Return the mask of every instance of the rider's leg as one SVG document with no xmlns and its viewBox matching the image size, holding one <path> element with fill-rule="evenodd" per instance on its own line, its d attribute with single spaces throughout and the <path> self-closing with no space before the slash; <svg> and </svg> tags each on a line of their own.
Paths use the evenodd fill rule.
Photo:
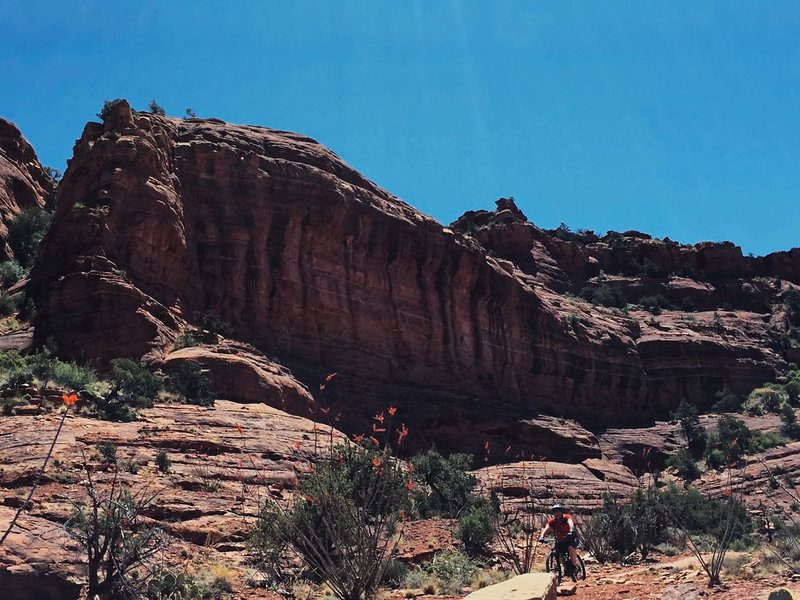
<svg viewBox="0 0 800 600">
<path fill-rule="evenodd" d="M 576 548 L 571 545 L 569 547 L 568 545 L 569 556 L 572 564 L 576 569 L 578 566 L 577 553 Z"/>
</svg>

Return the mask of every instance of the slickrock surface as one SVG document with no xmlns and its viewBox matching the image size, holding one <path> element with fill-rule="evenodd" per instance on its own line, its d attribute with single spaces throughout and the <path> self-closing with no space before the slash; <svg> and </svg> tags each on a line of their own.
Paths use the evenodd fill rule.
<svg viewBox="0 0 800 600">
<path fill-rule="evenodd" d="M 22 209 L 31 206 L 43 207 L 53 189 L 53 184 L 40 163 L 34 150 L 14 124 L 0 117 L 0 261 L 13 258 L 13 254 L 5 242 L 8 234 L 7 225 L 10 219 Z"/>
<path fill-rule="evenodd" d="M 485 587 L 466 596 L 466 600 L 556 600 L 556 591 L 555 578 L 554 574 L 538 573 L 529 573 L 524 575 L 520 575 L 499 583 Z"/>
</svg>

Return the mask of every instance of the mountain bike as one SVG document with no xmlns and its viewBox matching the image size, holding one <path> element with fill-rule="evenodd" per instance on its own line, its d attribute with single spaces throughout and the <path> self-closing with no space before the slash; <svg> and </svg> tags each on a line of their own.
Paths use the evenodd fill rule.
<svg viewBox="0 0 800 600">
<path fill-rule="evenodd" d="M 562 552 L 557 552 L 557 541 L 553 539 L 553 546 L 546 560 L 546 571 L 557 574 L 557 583 L 560 584 L 564 577 L 570 577 L 574 583 L 579 579 L 586 580 L 586 572 L 584 563 L 580 555 L 577 555 L 578 564 L 577 568 L 572 568 L 567 548 Z"/>
</svg>

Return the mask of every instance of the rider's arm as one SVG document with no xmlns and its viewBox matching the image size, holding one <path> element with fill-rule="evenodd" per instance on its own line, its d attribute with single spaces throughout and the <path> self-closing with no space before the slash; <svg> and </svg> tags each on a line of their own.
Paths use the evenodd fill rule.
<svg viewBox="0 0 800 600">
<path fill-rule="evenodd" d="M 573 519 L 571 517 L 567 519 L 567 522 L 569 526 L 569 530 L 568 535 L 571 534 L 575 535 L 575 528 Z"/>
<path fill-rule="evenodd" d="M 543 540 L 550 529 L 550 523 L 548 522 L 544 527 L 541 532 L 539 538 L 540 542 L 541 541 Z"/>
</svg>

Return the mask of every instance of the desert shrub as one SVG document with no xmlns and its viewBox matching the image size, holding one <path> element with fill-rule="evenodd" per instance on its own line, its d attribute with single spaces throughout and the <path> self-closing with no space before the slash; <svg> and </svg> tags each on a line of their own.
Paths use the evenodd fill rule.
<svg viewBox="0 0 800 600">
<path fill-rule="evenodd" d="M 7 291 L 2 291 L 0 294 L 0 316 L 8 316 L 16 313 L 18 309 L 17 301 L 15 296 L 10 295 Z"/>
<path fill-rule="evenodd" d="M 26 358 L 21 356 L 17 350 L 9 350 L 4 352 L 0 352 L 0 387 L 7 389 L 13 389 L 25 384 L 33 382 L 34 374 Z"/>
<path fill-rule="evenodd" d="M 101 110 L 97 115 L 100 119 L 104 121 L 113 111 L 120 103 L 124 102 L 124 99 L 117 98 L 113 100 L 104 100 L 103 106 Z"/>
<path fill-rule="evenodd" d="M 686 441 L 688 450 L 695 457 L 700 457 L 706 448 L 708 437 L 706 431 L 700 424 L 698 410 L 694 405 L 682 400 L 676 410 L 671 413 L 671 418 L 675 420 L 679 421 L 681 431 Z"/>
<path fill-rule="evenodd" d="M 230 337 L 233 333 L 233 329 L 230 323 L 224 320 L 215 312 L 209 310 L 204 313 L 195 312 L 193 316 L 198 323 L 202 342 L 212 344 L 217 342 L 219 336 Z"/>
<path fill-rule="evenodd" d="M 466 511 L 461 514 L 458 524 L 454 532 L 454 536 L 462 541 L 466 550 L 471 553 L 479 553 L 485 550 L 495 537 L 495 520 L 494 509 L 489 501 L 484 496 L 474 496 L 470 501 Z"/>
<path fill-rule="evenodd" d="M 16 260 L 11 260 L 0 263 L 0 281 L 3 287 L 8 287 L 16 283 L 21 279 L 24 273 L 24 270 L 20 263 Z"/>
<path fill-rule="evenodd" d="M 604 564 L 614 556 L 615 552 L 611 544 L 611 539 L 608 534 L 611 528 L 610 517 L 604 512 L 600 511 L 584 520 L 580 528 L 580 537 L 582 546 L 600 563 Z"/>
<path fill-rule="evenodd" d="M 724 465 L 736 464 L 746 454 L 750 451 L 753 434 L 744 422 L 729 415 L 724 415 L 718 419 L 716 433 L 708 436 L 706 451 L 706 459 L 710 466 L 709 458 L 714 450 L 720 451 L 724 458 Z"/>
<path fill-rule="evenodd" d="M 83 551 L 88 573 L 87 597 L 129 598 L 138 596 L 144 592 L 144 572 L 148 570 L 150 559 L 162 551 L 166 543 L 166 537 L 161 530 L 139 519 L 143 512 L 153 501 L 156 496 L 143 490 L 135 494 L 120 484 L 116 467 L 111 481 L 103 484 L 94 480 L 92 466 L 84 462 L 87 503 L 74 503 L 73 515 L 64 523 L 65 530 L 78 544 Z"/>
<path fill-rule="evenodd" d="M 792 288 L 783 293 L 782 302 L 786 309 L 787 320 L 791 325 L 800 326 L 800 290 Z"/>
<path fill-rule="evenodd" d="M 785 445 L 789 442 L 789 438 L 782 432 L 774 431 L 765 432 L 759 431 L 752 431 L 749 445 L 747 449 L 747 454 L 752 454 L 759 453 L 771 448 Z"/>
<path fill-rule="evenodd" d="M 409 568 L 407 564 L 396 559 L 390 559 L 387 564 L 381 584 L 394 587 L 400 586 L 409 574 Z"/>
<path fill-rule="evenodd" d="M 114 444 L 107 442 L 102 442 L 97 444 L 96 448 L 100 456 L 105 462 L 112 463 L 116 463 L 116 458 L 117 448 Z"/>
<path fill-rule="evenodd" d="M 780 431 L 785 436 L 790 439 L 795 440 L 800 439 L 800 424 L 798 424 L 795 409 L 787 402 L 781 407 L 780 416 L 782 423 Z"/>
<path fill-rule="evenodd" d="M 435 448 L 411 457 L 411 462 L 414 466 L 413 477 L 415 485 L 414 499 L 420 515 L 424 517 L 438 516 L 448 518 L 457 518 L 469 505 L 477 480 L 469 471 L 471 467 L 472 455 L 454 453 L 445 458 Z"/>
<path fill-rule="evenodd" d="M 666 466 L 675 470 L 676 474 L 688 483 L 700 477 L 702 471 L 689 451 L 685 450 L 681 450 L 669 456 L 666 461 Z"/>
<path fill-rule="evenodd" d="M 439 594 L 456 595 L 461 593 L 462 589 L 480 569 L 481 565 L 465 554 L 457 551 L 443 551 L 438 553 L 429 561 L 422 564 L 422 570 L 435 579 Z"/>
<path fill-rule="evenodd" d="M 96 408 L 100 417 L 111 421 L 129 421 L 134 418 L 136 409 L 152 406 L 153 401 L 157 395 L 163 388 L 163 379 L 152 373 L 135 361 L 127 358 L 111 360 L 111 369 L 106 378 L 111 386 L 109 392 L 104 397 L 96 399 Z"/>
<path fill-rule="evenodd" d="M 193 347 L 198 346 L 200 342 L 197 337 L 197 332 L 190 330 L 188 330 L 181 333 L 177 338 L 174 344 L 174 349 L 179 349 L 189 347 Z"/>
<path fill-rule="evenodd" d="M 743 409 L 744 399 L 739 395 L 733 392 L 726 387 L 716 392 L 715 397 L 716 402 L 711 407 L 712 412 L 741 412 Z"/>
<path fill-rule="evenodd" d="M 617 501 L 611 494 L 604 492 L 602 496 L 602 508 L 597 511 L 590 520 L 592 524 L 589 530 L 589 534 L 592 539 L 588 543 L 587 549 L 593 552 L 597 551 L 607 559 L 612 555 L 621 561 L 625 560 L 636 551 L 637 547 L 636 533 L 631 519 L 631 515 L 626 505 Z M 580 530 L 586 543 L 586 533 L 583 526 Z M 602 542 L 598 539 L 602 537 Z"/>
<path fill-rule="evenodd" d="M 172 464 L 172 462 L 168 455 L 166 451 L 162 449 L 157 453 L 156 458 L 156 465 L 160 472 L 164 473 L 168 473 Z"/>
<path fill-rule="evenodd" d="M 72 361 L 63 361 L 55 359 L 53 363 L 52 368 L 52 378 L 55 383 L 63 388 L 75 390 L 89 390 L 97 380 L 97 374 L 95 370 L 90 367 L 81 365 Z"/>
<path fill-rule="evenodd" d="M 166 112 L 164 108 L 160 105 L 153 98 L 148 104 L 148 108 L 151 113 L 158 115 L 165 116 Z"/>
<path fill-rule="evenodd" d="M 661 503 L 664 511 L 669 515 L 676 516 L 682 528 L 692 535 L 709 535 L 716 538 L 721 538 L 724 534 L 725 522 L 729 513 L 732 517 L 736 529 L 743 537 L 752 530 L 752 525 L 747 507 L 731 497 L 723 501 L 710 498 L 695 488 L 680 490 L 675 484 L 671 484 L 661 492 Z"/>
<path fill-rule="evenodd" d="M 344 600 L 358 600 L 363 596 L 369 597 L 384 578 L 397 543 L 395 532 L 396 526 L 410 506 L 408 476 L 390 454 L 373 446 L 367 447 L 349 445 L 332 448 L 330 457 L 319 462 L 314 470 L 300 482 L 298 492 L 290 507 L 283 509 L 270 500 L 263 506 L 250 540 L 250 546 L 263 560 L 278 561 L 284 547 L 289 546 L 300 556 L 310 576 L 326 580 L 336 596 Z"/>
<path fill-rule="evenodd" d="M 47 231 L 52 219 L 52 215 L 36 205 L 25 208 L 11 219 L 8 225 L 8 231 L 7 242 L 20 266 L 24 268 L 30 267 L 35 260 L 39 244 Z"/>
<path fill-rule="evenodd" d="M 677 308 L 661 294 L 658 294 L 650 296 L 641 297 L 638 303 L 646 310 L 650 312 L 654 315 L 659 315 L 662 310 L 674 310 Z"/>
<path fill-rule="evenodd" d="M 748 413 L 755 414 L 778 413 L 782 404 L 789 400 L 789 396 L 780 385 L 774 384 L 770 384 L 755 389 L 748 395 L 747 406 Z"/>
<path fill-rule="evenodd" d="M 581 289 L 580 296 L 593 304 L 613 308 L 625 308 L 627 305 L 627 301 L 621 290 L 604 283 L 595 288 L 587 287 Z"/>
<path fill-rule="evenodd" d="M 186 360 L 181 363 L 177 371 L 170 374 L 169 379 L 169 388 L 173 391 L 181 395 L 189 403 L 204 406 L 214 406 L 213 392 L 211 388 L 211 381 L 203 373 L 202 367 L 194 361 Z"/>
<path fill-rule="evenodd" d="M 631 497 L 627 509 L 633 529 L 635 545 L 642 558 L 646 559 L 651 547 L 655 545 L 660 541 L 662 532 L 668 526 L 662 509 L 659 491 L 654 485 L 645 489 L 639 487 Z"/>
</svg>

